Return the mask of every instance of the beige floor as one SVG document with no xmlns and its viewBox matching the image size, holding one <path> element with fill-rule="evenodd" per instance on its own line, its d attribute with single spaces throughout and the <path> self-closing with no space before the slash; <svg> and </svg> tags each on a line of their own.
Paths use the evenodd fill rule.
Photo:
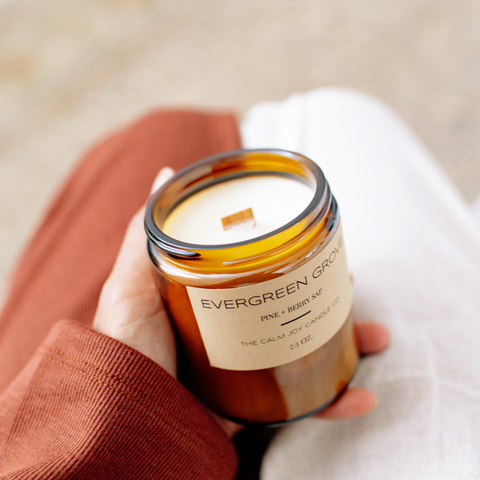
<svg viewBox="0 0 480 480">
<path fill-rule="evenodd" d="M 4 291 L 7 275 L 55 188 L 77 158 L 96 138 L 153 107 L 174 105 L 234 109 L 241 115 L 249 106 L 261 100 L 286 98 L 290 93 L 328 85 L 342 85 L 371 93 L 392 105 L 420 135 L 469 201 L 480 192 L 480 17 L 479 0 L 81 0 L 0 0 L 0 291 Z"/>
</svg>

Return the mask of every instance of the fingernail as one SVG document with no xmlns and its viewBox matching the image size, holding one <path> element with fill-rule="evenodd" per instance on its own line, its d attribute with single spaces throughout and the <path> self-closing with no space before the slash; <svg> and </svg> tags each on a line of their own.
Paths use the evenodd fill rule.
<svg viewBox="0 0 480 480">
<path fill-rule="evenodd" d="M 175 173 L 173 169 L 169 167 L 163 167 L 159 172 L 156 177 L 154 181 L 151 189 L 151 193 L 153 193 L 157 190 L 167 181 L 171 178 L 174 174 Z"/>
</svg>

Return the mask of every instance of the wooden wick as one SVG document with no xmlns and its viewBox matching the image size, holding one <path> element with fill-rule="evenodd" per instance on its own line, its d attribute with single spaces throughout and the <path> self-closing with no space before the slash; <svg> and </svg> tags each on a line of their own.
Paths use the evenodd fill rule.
<svg viewBox="0 0 480 480">
<path fill-rule="evenodd" d="M 240 211 L 228 216 L 221 218 L 222 223 L 224 231 L 241 224 L 250 224 L 252 228 L 257 224 L 254 217 L 252 207 L 244 210 Z"/>
</svg>

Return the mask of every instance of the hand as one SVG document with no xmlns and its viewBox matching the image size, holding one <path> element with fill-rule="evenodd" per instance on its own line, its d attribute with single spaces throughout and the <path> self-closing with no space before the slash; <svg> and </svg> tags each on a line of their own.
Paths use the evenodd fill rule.
<svg viewBox="0 0 480 480">
<path fill-rule="evenodd" d="M 93 324 L 95 330 L 120 341 L 139 351 L 156 362 L 175 378 L 177 373 L 176 358 L 176 345 L 173 331 L 154 278 L 154 273 L 147 253 L 144 226 L 145 206 L 135 214 L 130 222 L 119 253 L 111 273 L 103 286 Z M 152 193 L 175 174 L 171 168 L 163 168 L 158 175 L 152 188 Z"/>
<path fill-rule="evenodd" d="M 377 399 L 374 393 L 363 388 L 355 387 L 353 388 L 348 388 L 343 395 L 327 408 L 315 415 L 316 418 L 329 419 L 341 419 L 363 415 L 376 407 Z M 355 323 L 355 331 L 359 344 L 359 351 L 362 356 L 378 353 L 386 348 L 390 341 L 390 335 L 388 330 L 383 325 L 373 322 Z"/>
<path fill-rule="evenodd" d="M 118 340 L 139 351 L 153 360 L 176 378 L 176 346 L 173 330 L 154 279 L 154 275 L 145 246 L 144 219 L 145 208 L 142 208 L 132 219 L 127 230 L 123 243 L 113 269 L 102 290 L 93 325 L 95 330 Z M 336 402 L 315 416 L 322 418 L 337 419 L 364 414 L 376 406 L 376 398 L 373 393 L 361 388 L 350 388 Z M 374 323 L 364 323 L 356 325 L 361 354 L 365 355 L 378 352 L 385 348 L 389 342 L 389 333 L 382 325 Z M 174 174 L 171 168 L 163 168 L 155 180 L 152 191 L 156 190 Z M 223 429 L 231 436 L 242 427 L 238 425 L 214 415 Z"/>
</svg>

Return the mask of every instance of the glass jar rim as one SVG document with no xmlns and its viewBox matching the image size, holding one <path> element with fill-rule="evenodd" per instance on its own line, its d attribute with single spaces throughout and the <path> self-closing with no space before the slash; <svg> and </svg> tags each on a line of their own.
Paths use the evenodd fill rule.
<svg viewBox="0 0 480 480">
<path fill-rule="evenodd" d="M 320 216 L 324 218 L 329 208 L 331 193 L 328 183 L 320 167 L 313 161 L 301 154 L 287 150 L 266 148 L 264 149 L 241 149 L 220 153 L 197 161 L 179 171 L 150 197 L 146 207 L 145 218 L 145 230 L 150 241 L 158 248 L 175 257 L 192 258 L 200 256 L 200 251 L 220 250 L 241 247 L 268 239 L 295 226 L 309 217 L 312 217 L 309 224 Z M 263 235 L 232 243 L 211 245 L 188 243 L 166 235 L 158 225 L 156 220 L 161 209 L 161 216 L 165 219 L 180 203 L 197 192 L 216 184 L 242 177 L 255 175 L 274 175 L 293 178 L 314 188 L 314 195 L 311 201 L 300 214 L 284 225 Z M 275 164 L 283 164 L 287 168 L 287 162 L 298 167 L 297 174 L 274 168 Z M 251 168 L 241 162 L 253 157 L 259 161 Z M 161 200 L 165 200 L 171 194 L 174 200 L 161 205 Z"/>
</svg>

